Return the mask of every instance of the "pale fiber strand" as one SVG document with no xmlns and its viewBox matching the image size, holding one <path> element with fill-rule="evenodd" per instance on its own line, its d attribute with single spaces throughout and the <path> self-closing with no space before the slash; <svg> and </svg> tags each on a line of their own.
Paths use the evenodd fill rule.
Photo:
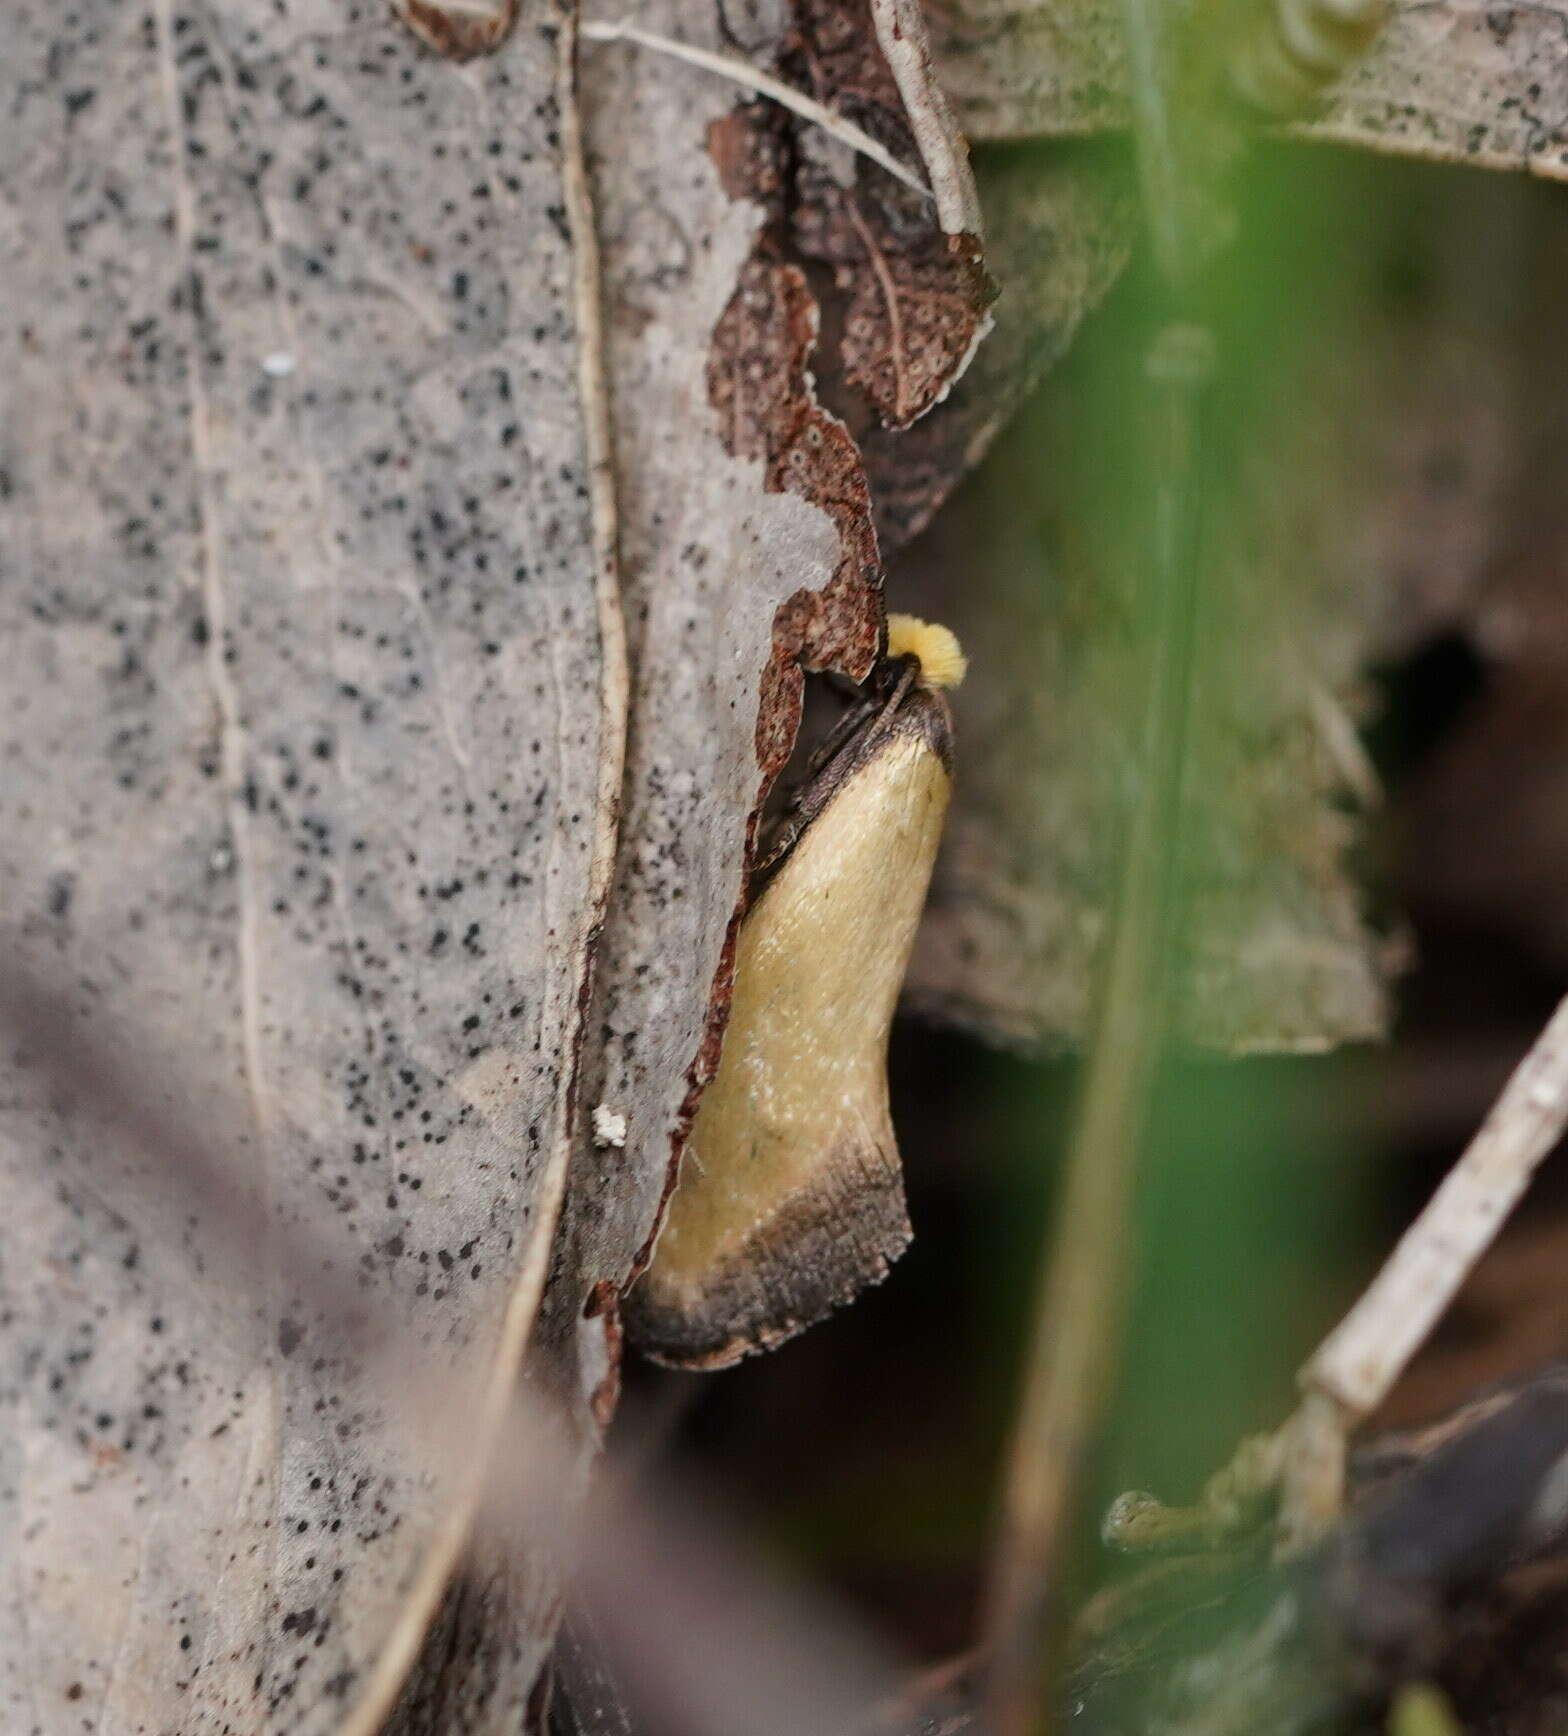
<svg viewBox="0 0 1568 1736">
<path fill-rule="evenodd" d="M 1539 1165 L 1568 1127 L 1568 1001 L 1566 997 L 1502 1092 L 1474 1139 L 1358 1302 L 1301 1371 L 1303 1381 L 1326 1392 L 1352 1412 L 1365 1416 L 1381 1403 L 1522 1196 Z"/>
<path fill-rule="evenodd" d="M 880 166 L 903 183 L 926 197 L 934 197 L 928 184 L 864 130 L 815 99 L 747 62 L 649 31 L 627 20 L 583 19 L 578 30 L 583 40 L 599 43 L 627 41 L 667 55 L 707 71 L 780 104 Z"/>
</svg>

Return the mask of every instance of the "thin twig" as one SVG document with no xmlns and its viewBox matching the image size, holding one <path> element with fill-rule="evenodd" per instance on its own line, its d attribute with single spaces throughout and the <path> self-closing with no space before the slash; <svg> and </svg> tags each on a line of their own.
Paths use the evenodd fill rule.
<svg viewBox="0 0 1568 1736">
<path fill-rule="evenodd" d="M 1303 1404 L 1291 1424 L 1282 1493 L 1280 1531 L 1287 1549 L 1307 1540 L 1337 1515 L 1343 1494 L 1344 1434 L 1381 1404 L 1526 1190 L 1537 1169 L 1568 1128 L 1568 1002 L 1565 998 L 1509 1081 L 1471 1143 L 1355 1306 L 1302 1369 Z"/>
<path fill-rule="evenodd" d="M 619 507 L 614 463 L 607 339 L 603 307 L 601 253 L 580 108 L 577 99 L 577 38 L 584 29 L 568 4 L 559 49 L 563 195 L 572 260 L 577 359 L 588 469 L 596 604 L 601 656 L 601 737 L 591 877 L 592 895 L 597 913 L 602 919 L 614 873 L 626 755 L 629 702 L 629 668 L 619 562 Z"/>
<path fill-rule="evenodd" d="M 934 197 L 927 183 L 863 129 L 825 105 L 779 79 L 743 61 L 644 29 L 628 20 L 584 19 L 579 26 L 582 40 L 600 43 L 627 41 L 660 52 L 724 78 L 745 89 L 776 102 L 870 160 L 910 188 L 929 198 Z"/>
<path fill-rule="evenodd" d="M 919 0 L 871 0 L 870 10 L 878 44 L 899 91 L 908 125 L 931 187 L 941 229 L 950 234 L 984 235 L 984 218 L 970 162 L 967 143 L 933 71 L 929 39 Z"/>
</svg>

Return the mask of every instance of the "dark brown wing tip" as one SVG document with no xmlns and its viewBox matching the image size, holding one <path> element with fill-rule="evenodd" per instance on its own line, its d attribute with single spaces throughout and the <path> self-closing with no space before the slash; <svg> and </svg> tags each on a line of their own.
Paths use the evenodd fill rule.
<svg viewBox="0 0 1568 1736">
<path fill-rule="evenodd" d="M 697 1371 L 717 1370 L 784 1343 L 881 1281 L 912 1238 L 897 1160 L 890 1167 L 843 1163 L 823 1184 L 795 1197 L 730 1258 L 711 1272 L 697 1299 L 673 1294 L 659 1286 L 655 1268 L 627 1296 L 623 1313 L 629 1336 L 649 1359 L 665 1366 Z"/>
<path fill-rule="evenodd" d="M 925 740 L 947 771 L 951 774 L 953 759 L 953 726 L 951 709 L 946 695 L 937 689 L 917 685 L 901 709 L 897 725 L 898 730 L 918 734 Z"/>
</svg>

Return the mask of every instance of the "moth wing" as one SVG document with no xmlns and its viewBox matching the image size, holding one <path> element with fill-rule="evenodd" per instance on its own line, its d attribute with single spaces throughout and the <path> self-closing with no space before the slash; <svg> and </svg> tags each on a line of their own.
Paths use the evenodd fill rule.
<svg viewBox="0 0 1568 1736">
<path fill-rule="evenodd" d="M 737 945 L 730 1019 L 717 1072 L 701 1100 L 651 1266 L 632 1297 L 633 1324 L 652 1355 L 676 1365 L 718 1367 L 791 1336 L 881 1277 L 909 1239 L 900 1165 L 889 1114 L 885 1060 L 891 1023 L 919 921 L 950 795 L 945 704 L 924 696 L 846 777 L 800 838 L 742 923 Z"/>
</svg>

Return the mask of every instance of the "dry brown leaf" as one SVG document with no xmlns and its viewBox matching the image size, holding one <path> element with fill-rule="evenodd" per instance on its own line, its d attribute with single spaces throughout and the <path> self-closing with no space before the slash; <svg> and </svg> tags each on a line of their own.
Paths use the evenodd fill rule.
<svg viewBox="0 0 1568 1736">
<path fill-rule="evenodd" d="M 939 76 L 965 130 L 973 140 L 1090 134 L 1128 126 L 1122 11 L 1115 0 L 934 0 L 926 14 Z"/>
<path fill-rule="evenodd" d="M 985 328 L 985 315 L 994 291 L 980 258 L 979 209 L 969 176 L 966 149 L 946 125 L 945 108 L 926 118 L 925 132 L 950 144 L 937 186 L 962 178 L 940 203 L 904 187 L 861 159 L 847 171 L 840 150 L 810 136 L 803 143 L 797 173 L 791 237 L 804 257 L 830 266 L 846 302 L 837 358 L 850 385 L 865 395 L 886 427 L 905 428 L 938 401 L 966 365 Z M 914 23 L 900 33 L 865 7 L 828 0 L 796 0 L 796 32 L 784 64 L 799 71 L 798 82 L 884 142 L 900 159 L 935 157 L 934 149 L 920 155 L 900 84 L 884 52 L 885 39 L 907 41 L 919 14 L 904 6 Z M 924 68 L 917 49 L 915 74 Z"/>
<path fill-rule="evenodd" d="M 1336 362 L 1280 384 L 1281 425 L 1259 432 L 1253 481 L 1263 512 L 1245 571 L 1219 594 L 1288 599 L 1266 631 L 1277 656 L 1282 633 L 1310 651 L 1291 674 L 1242 673 L 1238 693 L 1256 695 L 1255 715 L 1239 710 L 1231 768 L 1257 830 L 1234 832 L 1212 890 L 1219 896 L 1200 1030 L 1229 1042 L 1310 1041 L 1319 1008 L 1321 1038 L 1373 1028 L 1389 952 L 1357 962 L 1356 896 L 1336 858 L 1358 829 L 1354 809 L 1376 792 L 1356 768 L 1355 724 L 1370 720 L 1358 671 L 1407 658 L 1437 635 L 1463 635 L 1473 645 L 1484 689 L 1377 836 L 1409 835 L 1414 859 L 1406 879 L 1423 915 L 1463 912 L 1555 967 L 1568 952 L 1558 890 L 1568 858 L 1558 743 L 1568 741 L 1561 625 L 1563 358 L 1546 306 L 1560 277 L 1565 234 L 1558 195 L 1523 179 L 1435 178 L 1414 164 L 1361 163 L 1354 204 L 1378 242 L 1296 321 L 1318 326 L 1316 353 Z M 954 813 L 911 986 L 919 1004 L 1019 1042 L 1071 1040 L 1080 1027 L 1111 813 L 1105 769 L 1119 753 L 1094 708 L 1118 703 L 1106 623 L 1094 613 L 1099 582 L 1073 577 L 1082 521 L 1065 520 L 1055 480 L 1074 450 L 1074 421 L 1094 400 L 1075 395 L 1071 362 L 1036 406 L 1000 444 L 997 475 L 965 488 L 889 579 L 897 603 L 950 619 L 972 652 L 974 676 L 955 697 L 960 762 Z M 1003 291 L 995 334 L 951 399 L 908 438 L 915 444 L 936 431 L 1007 347 L 1011 279 L 1004 262 L 1007 228 L 993 202 L 989 226 Z M 1263 784 L 1244 767 L 1251 756 L 1278 768 Z M 991 188 L 993 152 L 977 154 L 982 187 Z M 1278 995 L 1269 995 L 1269 957 L 1282 964 Z"/>
<path fill-rule="evenodd" d="M 1333 370 L 1306 364 L 1272 377 L 1263 416 L 1234 438 L 1246 481 L 1235 523 L 1207 578 L 1193 826 L 1197 901 L 1188 1034 L 1226 1048 L 1310 1048 L 1379 1032 L 1395 951 L 1374 941 L 1346 860 L 1369 789 L 1355 738 L 1366 662 L 1417 639 L 1472 592 L 1498 525 L 1512 400 L 1494 355 L 1478 344 L 1470 239 L 1431 274 L 1423 316 L 1379 294 L 1380 251 L 1316 299 L 1309 356 L 1337 355 Z M 1060 1044 L 1081 1034 L 1132 752 L 1125 696 L 1134 666 L 1113 576 L 1082 546 L 1086 529 L 1063 486 L 1105 387 L 1068 367 L 1001 438 L 990 462 L 898 563 L 892 582 L 901 603 L 948 619 L 970 650 L 973 676 L 954 697 L 959 757 L 954 809 L 908 986 L 914 1004 L 1009 1042 Z M 1407 210 L 1410 171 L 1387 165 L 1388 198 Z"/>
<path fill-rule="evenodd" d="M 34 14 L 14 64 L 37 101 L 1 160 L 16 305 L 5 495 L 22 571 L 6 632 L 17 668 L 7 778 L 10 906 L 23 961 L 76 996 L 98 1031 L 128 1032 L 170 1102 L 258 1172 L 281 1228 L 330 1213 L 356 1245 L 366 1301 L 444 1349 L 473 1396 L 476 1462 L 538 1297 L 570 1140 L 579 1161 L 543 1360 L 590 1449 L 615 1400 L 619 1294 L 651 1237 L 695 1090 L 714 1063 L 746 853 L 759 804 L 792 746 L 804 665 L 864 675 L 878 647 L 880 563 L 857 449 L 809 386 L 818 310 L 767 187 L 759 205 L 720 173 L 733 91 L 673 61 L 616 50 L 597 59 L 591 97 L 599 170 L 639 690 L 619 889 L 591 1011 L 596 1044 L 585 1089 L 576 1074 L 620 737 L 604 600 L 606 522 L 579 381 L 581 267 L 563 151 L 574 118 L 552 17 L 526 16 L 493 55 L 460 66 L 416 43 L 378 8 L 177 15 L 167 1 L 147 23 Z M 201 1222 L 168 1223 L 180 1202 L 87 1171 L 90 1134 L 28 1080 L 25 1059 L 8 1107 L 19 1206 L 8 1278 L 26 1402 L 10 1439 L 29 1620 L 11 1623 L 7 1682 L 48 1728 L 129 1723 L 367 1729 L 399 1683 L 462 1540 L 469 1477 L 415 1462 L 304 1297 L 270 1298 L 263 1359 L 254 1357 L 256 1299 L 200 1268 Z M 453 1595 L 398 1714 L 398 1726 L 516 1727 L 554 1625 L 554 1583 L 539 1564 L 507 1559 Z M 914 149 L 938 193 L 918 214 L 925 234 L 973 212 L 963 151 L 934 94 L 909 19 L 883 5 Z M 658 23 L 766 57 L 783 19 L 691 17 L 675 6 Z M 925 376 L 934 393 L 974 346 L 973 318 Z M 594 1142 L 592 1108 L 625 1120 L 625 1146 Z M 439 31 L 422 30 L 445 53 L 492 47 Z"/>
<path fill-rule="evenodd" d="M 168 1110 L 202 1127 L 269 1202 L 278 1234 L 327 1221 L 353 1242 L 365 1307 L 443 1352 L 471 1404 L 476 1460 L 539 1295 L 563 1176 L 596 888 L 597 783 L 620 727 L 606 709 L 570 256 L 562 209 L 555 30 L 535 13 L 496 58 L 460 71 L 416 44 L 380 6 L 175 9 L 167 0 L 142 15 L 107 5 L 29 9 L 10 21 L 0 238 L 6 261 L 4 844 L 6 944 L 104 1040 L 127 1046 Z M 363 1728 L 398 1680 L 461 1541 L 468 1473 L 414 1463 L 331 1327 L 287 1287 L 261 1298 L 241 1290 L 172 1176 L 144 1186 L 131 1149 L 61 1101 L 14 1050 L 6 1059 L 6 1528 L 12 1602 L 0 1635 L 6 1724 L 49 1731 Z"/>
<path fill-rule="evenodd" d="M 1294 129 L 1300 134 L 1397 154 L 1518 169 L 1559 179 L 1568 173 L 1568 16 L 1561 7 L 1454 0 L 1396 0 L 1392 18 L 1372 52 L 1335 87 L 1324 113 Z M 1115 0 L 935 0 L 928 17 L 940 76 L 971 138 L 1079 135 L 1127 125 L 1121 18 Z M 1203 23 L 1202 4 L 1189 0 L 1189 13 Z"/>
<path fill-rule="evenodd" d="M 1327 113 L 1305 130 L 1312 136 L 1440 161 L 1466 161 L 1491 168 L 1522 169 L 1552 179 L 1568 178 L 1568 10 L 1547 4 L 1486 4 L 1479 0 L 1449 0 L 1439 5 L 1407 0 L 1398 6 L 1374 52 L 1339 84 Z"/>
<path fill-rule="evenodd" d="M 927 525 L 955 486 L 973 469 L 1041 378 L 1065 354 L 1081 322 L 1110 289 L 1129 259 L 1136 222 L 1136 200 L 1125 165 L 1098 157 L 1006 150 L 981 153 L 975 166 L 987 225 L 987 270 L 999 287 L 992 329 L 961 378 L 928 414 L 906 431 L 871 425 L 860 436 L 883 550 L 891 554 Z M 889 595 L 902 608 L 902 580 L 895 562 Z"/>
</svg>

